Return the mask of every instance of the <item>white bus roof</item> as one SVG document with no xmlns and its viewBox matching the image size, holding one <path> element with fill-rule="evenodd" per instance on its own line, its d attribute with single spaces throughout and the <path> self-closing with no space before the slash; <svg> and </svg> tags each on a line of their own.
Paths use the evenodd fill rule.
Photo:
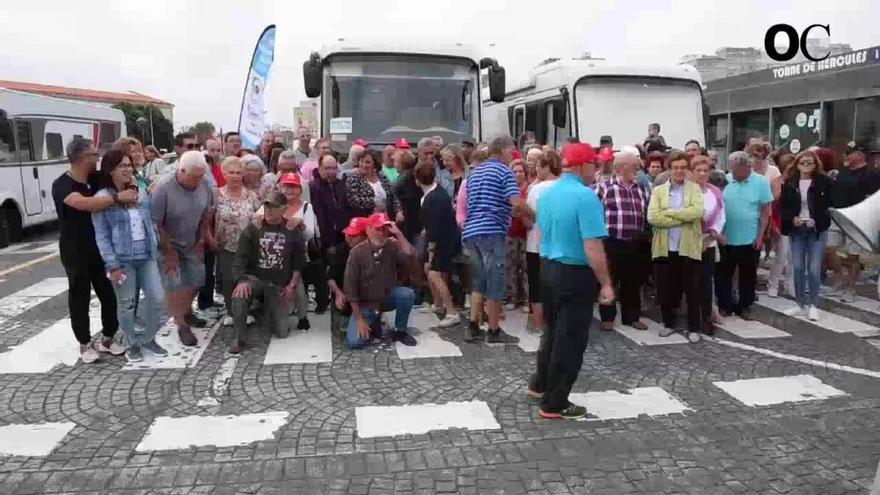
<svg viewBox="0 0 880 495">
<path fill-rule="evenodd" d="M 102 105 L 52 97 L 11 90 L 0 87 L 0 109 L 4 110 L 9 118 L 34 116 L 51 117 L 79 120 L 118 122 L 125 123 L 125 117 L 122 111 Z"/>
<path fill-rule="evenodd" d="M 322 46 L 318 52 L 322 59 L 330 55 L 339 54 L 373 53 L 394 54 L 404 54 L 438 56 L 459 57 L 471 60 L 478 64 L 482 57 L 477 49 L 472 45 L 461 43 L 442 42 L 417 44 L 398 41 L 364 40 L 343 40 L 335 43 Z"/>
<path fill-rule="evenodd" d="M 531 69 L 528 78 L 511 81 L 508 85 L 507 96 L 513 96 L 517 93 L 532 89 L 538 91 L 572 85 L 582 77 L 595 76 L 609 76 L 658 77 L 693 81 L 702 86 L 700 76 L 697 70 L 689 65 L 672 65 L 660 66 L 611 64 L 603 60 L 589 59 L 562 59 Z"/>
</svg>

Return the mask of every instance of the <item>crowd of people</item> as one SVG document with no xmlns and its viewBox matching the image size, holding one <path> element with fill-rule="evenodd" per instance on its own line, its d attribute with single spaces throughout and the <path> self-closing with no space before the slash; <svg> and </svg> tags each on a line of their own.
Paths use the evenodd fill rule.
<svg viewBox="0 0 880 495">
<path fill-rule="evenodd" d="M 407 326 L 413 309 L 435 313 L 440 329 L 460 328 L 464 342 L 515 344 L 519 339 L 503 330 L 504 308 L 528 313 L 528 331 L 542 334 L 536 372 L 529 381 L 528 395 L 540 399 L 543 418 L 583 417 L 584 409 L 568 402 L 568 394 L 580 369 L 596 302 L 602 331 L 612 331 L 617 323 L 647 332 L 642 316 L 655 293 L 666 337 L 681 331 L 692 344 L 713 333 L 721 317 L 750 319 L 761 252 L 772 253 L 767 296 L 778 297 L 781 288 L 798 302 L 797 312 L 815 321 L 821 281 L 829 270 L 836 296 L 849 301 L 861 268 L 860 248 L 831 225 L 828 208 L 852 206 L 880 189 L 880 173 L 853 150 L 838 169 L 832 150 L 772 151 L 765 137 L 757 136 L 727 158 L 729 173 L 717 169 L 717 158 L 692 139 L 679 150 L 668 147 L 655 123 L 644 142 L 615 148 L 611 136 L 602 136 L 599 148 L 573 140 L 559 151 L 527 139 L 498 138 L 489 143 L 446 144 L 438 137 L 421 139 L 413 146 L 405 140 L 377 149 L 358 139 L 341 164 L 327 137 L 313 141 L 308 129 L 299 129 L 294 149 L 286 149 L 268 132 L 255 150 L 244 149 L 235 131 L 199 144 L 189 132 L 175 136 L 176 163 L 164 164 L 155 148 L 124 137 L 99 159 L 92 141 L 76 138 L 66 149 L 72 168 L 53 183 L 52 191 L 61 224 L 60 255 L 68 276 L 71 321 L 85 363 L 95 362 L 101 352 L 126 355 L 130 361 L 142 360 L 144 351 L 160 356 L 168 353 L 155 340 L 163 310 L 173 318 L 182 345 L 198 344 L 194 331 L 215 319 L 233 329 L 228 352 L 241 353 L 256 318 L 278 338 L 310 329 L 309 312 L 330 314 L 331 326 L 353 350 L 390 340 L 409 346 L 419 344 Z M 102 337 L 92 346 L 88 313 L 91 288 L 102 302 Z M 386 324 L 381 315 L 395 311 L 394 325 Z M 683 297 L 687 323 L 677 322 Z"/>
</svg>

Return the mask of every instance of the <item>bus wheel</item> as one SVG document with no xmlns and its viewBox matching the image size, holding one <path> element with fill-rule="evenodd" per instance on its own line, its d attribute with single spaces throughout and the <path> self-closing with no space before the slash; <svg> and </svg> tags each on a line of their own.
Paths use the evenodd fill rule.
<svg viewBox="0 0 880 495">
<path fill-rule="evenodd" d="M 9 246 L 11 242 L 10 235 L 10 231 L 7 218 L 5 214 L 0 216 L 0 248 L 5 248 Z"/>
<path fill-rule="evenodd" d="M 2 227 L 5 232 L 4 236 L 8 238 L 8 243 L 19 242 L 22 240 L 23 235 L 22 220 L 17 209 L 13 204 L 7 203 L 2 207 Z"/>
</svg>

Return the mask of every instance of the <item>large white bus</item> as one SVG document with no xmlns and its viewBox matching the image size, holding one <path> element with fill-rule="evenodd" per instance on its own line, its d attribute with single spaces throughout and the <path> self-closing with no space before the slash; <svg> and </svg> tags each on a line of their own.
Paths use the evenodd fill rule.
<svg viewBox="0 0 880 495">
<path fill-rule="evenodd" d="M 501 101 L 504 95 L 504 69 L 492 58 L 480 58 L 472 48 L 461 44 L 425 47 L 379 43 L 359 44 L 342 40 L 338 44 L 324 47 L 318 52 L 314 52 L 304 64 L 305 93 L 311 98 L 320 97 L 317 116 L 321 135 L 330 136 L 333 150 L 345 155 L 354 141 L 362 139 L 371 145 L 393 144 L 402 137 L 414 145 L 422 137 L 441 136 L 445 142 L 479 141 L 484 137 L 481 122 L 481 69 L 488 69 L 488 87 L 484 88 L 492 100 Z"/>
<path fill-rule="evenodd" d="M 661 133 L 669 146 L 683 148 L 688 140 L 695 139 L 705 145 L 705 108 L 699 74 L 693 67 L 684 65 L 659 67 L 612 65 L 597 59 L 568 59 L 554 61 L 533 69 L 525 81 L 509 89 L 502 103 L 496 103 L 483 94 L 484 137 L 491 139 L 505 133 L 517 138 L 529 131 L 535 133 L 538 142 L 556 147 L 563 145 L 571 136 L 598 146 L 601 135 L 611 135 L 615 148 L 644 142 L 648 125 L 655 122 L 661 124 Z"/>
<path fill-rule="evenodd" d="M 126 134 L 125 115 L 119 110 L 97 105 L 9 90 L 0 88 L 0 247 L 6 247 L 9 243 L 20 240 L 23 228 L 55 220 L 57 216 L 51 192 L 52 182 L 70 167 L 65 154 L 66 145 L 76 137 L 92 139 L 100 150 L 106 150 L 116 139 Z"/>
</svg>

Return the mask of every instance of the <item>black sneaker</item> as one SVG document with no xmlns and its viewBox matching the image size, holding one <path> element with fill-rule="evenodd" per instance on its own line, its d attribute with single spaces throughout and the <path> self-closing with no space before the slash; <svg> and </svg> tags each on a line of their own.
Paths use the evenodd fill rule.
<svg viewBox="0 0 880 495">
<path fill-rule="evenodd" d="M 306 331 L 310 329 L 310 323 L 308 319 L 306 318 L 300 318 L 298 322 L 297 329 L 300 330 Z"/>
<path fill-rule="evenodd" d="M 393 335 L 393 340 L 401 343 L 407 346 L 416 346 L 417 342 L 415 338 L 408 333 L 404 331 L 395 331 Z"/>
<path fill-rule="evenodd" d="M 470 320 L 464 332 L 464 341 L 470 343 L 483 339 L 483 335 L 482 331 L 477 323 Z"/>
<path fill-rule="evenodd" d="M 178 325 L 178 335 L 182 344 L 189 347 L 198 345 L 197 339 L 188 325 Z"/>
<path fill-rule="evenodd" d="M 542 409 L 539 410 L 539 414 L 542 418 L 549 419 L 569 419 L 569 420 L 582 418 L 586 416 L 586 408 L 570 403 L 568 407 L 560 411 L 549 412 Z"/>
<path fill-rule="evenodd" d="M 318 315 L 322 315 L 325 314 L 328 308 L 328 306 L 323 306 L 321 307 L 316 307 L 314 311 L 314 313 Z"/>
<path fill-rule="evenodd" d="M 488 331 L 487 336 L 486 342 L 492 344 L 516 344 L 519 342 L 519 338 L 508 334 L 499 328 L 497 329 Z"/>
<path fill-rule="evenodd" d="M 527 394 L 529 398 L 536 399 L 542 399 L 544 394 L 539 390 L 538 383 L 538 374 L 532 374 L 529 380 L 527 390 Z"/>
<path fill-rule="evenodd" d="M 185 315 L 184 321 L 187 325 L 191 327 L 200 328 L 204 328 L 208 326 L 208 321 L 204 319 L 197 317 L 194 313 L 189 313 Z"/>
</svg>

